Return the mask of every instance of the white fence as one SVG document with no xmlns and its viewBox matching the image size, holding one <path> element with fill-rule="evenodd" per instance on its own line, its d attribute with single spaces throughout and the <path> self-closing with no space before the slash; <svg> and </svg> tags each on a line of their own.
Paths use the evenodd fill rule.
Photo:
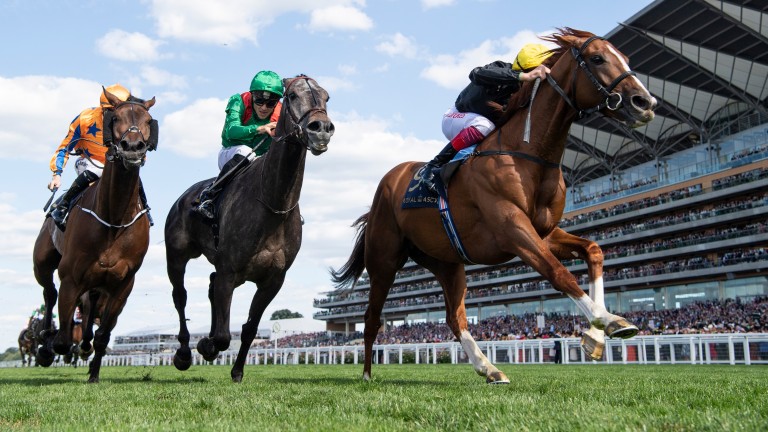
<svg viewBox="0 0 768 432">
<path fill-rule="evenodd" d="M 564 364 L 722 364 L 737 365 L 768 364 L 768 333 L 740 333 L 736 334 L 700 334 L 684 335 L 640 336 L 630 339 L 607 339 L 603 361 L 595 362 L 587 359 L 580 347 L 580 339 L 575 338 L 477 342 L 480 348 L 492 363 L 525 364 L 543 364 L 556 362 L 555 343 L 561 343 L 560 362 Z M 354 364 L 363 363 L 363 346 L 331 346 L 322 347 L 251 349 L 246 364 L 253 365 L 282 364 Z M 378 364 L 414 363 L 419 364 L 456 363 L 468 363 L 467 358 L 458 342 L 416 344 L 374 345 L 373 361 Z M 151 366 L 172 364 L 173 353 L 153 353 L 151 354 L 107 355 L 102 360 L 102 366 Z M 233 363 L 237 355 L 236 351 L 222 352 L 214 362 L 209 363 L 193 350 L 193 365 L 210 364 L 228 365 Z M 0 367 L 20 367 L 21 361 L 11 362 L 0 362 Z M 79 361 L 78 366 L 87 366 L 86 362 Z M 53 366 L 64 366 L 59 361 Z"/>
</svg>

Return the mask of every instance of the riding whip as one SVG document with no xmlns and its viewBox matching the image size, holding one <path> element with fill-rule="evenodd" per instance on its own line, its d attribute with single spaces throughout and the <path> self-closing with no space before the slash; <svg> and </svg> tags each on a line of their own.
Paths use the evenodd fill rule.
<svg viewBox="0 0 768 432">
<path fill-rule="evenodd" d="M 541 81 L 541 78 L 536 78 L 532 92 L 531 97 L 531 101 L 530 101 L 528 113 L 525 125 L 523 141 L 528 144 L 530 141 L 531 116 L 533 102 L 539 86 Z"/>
<path fill-rule="evenodd" d="M 47 211 L 53 200 L 56 193 L 58 189 L 58 186 L 52 189 L 52 194 L 51 196 L 46 203 L 43 209 L 44 212 Z"/>
</svg>

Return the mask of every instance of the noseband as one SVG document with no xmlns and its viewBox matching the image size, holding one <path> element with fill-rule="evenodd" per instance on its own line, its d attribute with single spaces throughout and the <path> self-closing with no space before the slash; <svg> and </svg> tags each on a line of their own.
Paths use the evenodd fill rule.
<svg viewBox="0 0 768 432">
<path fill-rule="evenodd" d="M 285 98 L 284 104 L 293 124 L 293 130 L 289 133 L 281 136 L 274 139 L 274 142 L 280 142 L 290 138 L 295 138 L 305 146 L 308 150 L 312 150 L 306 140 L 306 134 L 305 127 L 302 123 L 307 117 L 313 113 L 322 113 L 327 115 L 326 109 L 322 108 L 317 108 L 320 104 L 316 91 L 311 84 L 311 78 L 307 76 L 301 75 L 292 80 L 285 89 L 285 93 L 287 94 L 292 85 L 300 79 L 302 79 L 306 82 L 313 100 L 313 107 L 308 110 L 299 117 L 294 113 L 290 104 L 290 98 Z"/>
<path fill-rule="evenodd" d="M 637 75 L 634 71 L 629 70 L 622 73 L 610 83 L 607 88 L 600 83 L 590 69 L 583 57 L 583 53 L 590 43 L 596 40 L 604 40 L 604 37 L 592 36 L 586 40 L 578 50 L 574 47 L 570 47 L 570 51 L 579 66 L 601 95 L 605 97 L 604 101 L 593 108 L 585 109 L 580 109 L 574 100 L 572 100 L 550 75 L 546 75 L 549 83 L 566 102 L 572 108 L 577 111 L 579 118 L 583 118 L 588 116 L 605 108 L 614 111 L 622 107 L 623 101 L 621 94 L 612 92 L 616 86 L 627 77 Z M 578 69 L 574 69 L 572 80 L 572 88 L 575 88 L 576 76 Z"/>
</svg>

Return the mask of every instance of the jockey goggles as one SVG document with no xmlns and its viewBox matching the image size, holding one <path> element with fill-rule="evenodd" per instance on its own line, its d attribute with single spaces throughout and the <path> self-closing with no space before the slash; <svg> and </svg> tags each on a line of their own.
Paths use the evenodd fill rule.
<svg viewBox="0 0 768 432">
<path fill-rule="evenodd" d="M 277 104 L 279 100 L 277 99 L 276 99 L 275 99 L 254 98 L 253 101 L 254 105 L 264 106 L 264 105 L 269 108 L 274 108 Z"/>
</svg>

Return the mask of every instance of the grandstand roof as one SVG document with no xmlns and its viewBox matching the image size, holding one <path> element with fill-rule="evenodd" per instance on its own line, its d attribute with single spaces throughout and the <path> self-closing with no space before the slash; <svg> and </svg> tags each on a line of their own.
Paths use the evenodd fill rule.
<svg viewBox="0 0 768 432">
<path fill-rule="evenodd" d="M 768 79 L 768 0 L 748 0 L 723 2 L 712 0 L 656 0 L 604 36 L 630 59 L 630 66 L 659 102 L 656 118 L 646 126 L 636 129 L 628 129 L 617 122 L 598 115 L 575 122 L 571 128 L 563 163 L 564 176 L 569 186 L 606 175 L 686 149 L 700 143 L 715 142 L 721 132 L 747 115 L 758 113 L 763 119 L 767 115 Z"/>
</svg>

